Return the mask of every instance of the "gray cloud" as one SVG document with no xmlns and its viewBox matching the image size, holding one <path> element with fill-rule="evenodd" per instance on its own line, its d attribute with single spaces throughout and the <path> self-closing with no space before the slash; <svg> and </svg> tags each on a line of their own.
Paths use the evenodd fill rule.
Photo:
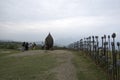
<svg viewBox="0 0 120 80">
<path fill-rule="evenodd" d="M 95 35 L 112 34 L 110 33 L 115 32 L 120 36 L 119 30 L 120 22 L 120 4 L 119 6 L 120 0 L 33 0 L 1 0 L 0 3 L 0 39 L 20 40 L 22 41 L 26 40 L 29 41 L 44 40 L 45 36 L 50 32 L 52 33 L 55 38 L 57 42 L 59 42 L 63 44 L 65 43 L 67 44 L 72 41 L 79 39 L 84 36 L 92 35 L 94 34 Z"/>
<path fill-rule="evenodd" d="M 9 21 L 35 21 L 44 20 L 57 19 L 66 17 L 77 16 L 89 16 L 106 15 L 119 15 L 120 13 L 120 4 L 119 6 L 120 1 L 118 0 L 98 0 L 100 1 L 93 0 L 89 1 L 91 0 L 33 0 L 35 1 L 31 0 L 2 0 L 0 4 L 1 5 L 0 8 L 1 12 L 0 19 L 1 21 L 5 20 L 4 21 L 8 20 Z"/>
</svg>

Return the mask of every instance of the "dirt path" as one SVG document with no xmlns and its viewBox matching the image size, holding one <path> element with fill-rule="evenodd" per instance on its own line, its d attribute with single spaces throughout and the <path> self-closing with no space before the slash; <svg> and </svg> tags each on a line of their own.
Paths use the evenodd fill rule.
<svg viewBox="0 0 120 80">
<path fill-rule="evenodd" d="M 74 56 L 70 51 L 64 50 L 55 50 L 51 51 L 39 50 L 36 50 L 32 51 L 27 51 L 16 54 L 9 55 L 9 57 L 13 57 L 11 56 L 17 57 L 22 56 L 20 57 L 25 56 L 40 55 L 45 54 L 49 54 L 55 57 L 58 63 L 58 65 L 54 68 L 51 70 L 50 71 L 50 72 L 55 73 L 55 78 L 58 80 L 77 80 L 75 67 L 74 66 L 72 63 L 72 61 L 71 61 Z"/>
<path fill-rule="evenodd" d="M 75 67 L 73 65 L 71 61 L 74 56 L 73 55 L 70 51 L 58 50 L 57 50 L 53 52 L 50 52 L 54 54 L 52 55 L 56 57 L 58 62 L 59 62 L 59 65 L 52 70 L 51 71 L 57 74 L 56 75 L 57 80 L 77 80 Z"/>
</svg>

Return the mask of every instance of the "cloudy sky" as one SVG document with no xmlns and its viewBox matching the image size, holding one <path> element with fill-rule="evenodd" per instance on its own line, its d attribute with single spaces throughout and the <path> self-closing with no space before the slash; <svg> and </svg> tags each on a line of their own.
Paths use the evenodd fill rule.
<svg viewBox="0 0 120 80">
<path fill-rule="evenodd" d="M 113 32 L 117 33 L 117 40 L 120 40 L 120 0 L 0 0 L 0 40 L 7 40 L 26 41 L 44 41 L 45 37 L 48 35 L 49 31 L 53 36 L 55 40 L 55 43 L 63 45 L 64 44 L 66 45 L 74 41 L 79 40 L 82 38 L 87 37 L 93 35 L 97 35 L 101 36 L 105 34 L 110 34 L 110 36 Z"/>
</svg>

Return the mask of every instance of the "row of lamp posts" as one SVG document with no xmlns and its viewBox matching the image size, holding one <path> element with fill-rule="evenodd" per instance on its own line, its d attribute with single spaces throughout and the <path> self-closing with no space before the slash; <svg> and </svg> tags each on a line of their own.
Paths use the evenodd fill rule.
<svg viewBox="0 0 120 80">
<path fill-rule="evenodd" d="M 80 39 L 80 40 L 69 45 L 69 49 L 80 50 L 80 51 L 84 51 L 86 55 L 91 57 L 91 59 L 93 59 L 97 65 L 98 65 L 105 69 L 106 72 L 108 76 L 107 75 L 107 80 L 120 80 L 120 42 L 117 42 L 117 45 L 115 41 L 116 35 L 114 32 L 111 36 L 109 35 L 107 36 L 105 35 L 101 37 L 101 41 L 100 43 L 99 38 L 98 36 L 94 36 L 90 37 L 92 36 L 82 39 Z M 101 43 L 101 47 L 100 45 Z"/>
</svg>

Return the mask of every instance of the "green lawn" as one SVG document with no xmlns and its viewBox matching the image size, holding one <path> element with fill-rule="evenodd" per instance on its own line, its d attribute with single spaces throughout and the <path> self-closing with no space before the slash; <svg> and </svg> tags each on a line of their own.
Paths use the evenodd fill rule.
<svg viewBox="0 0 120 80">
<path fill-rule="evenodd" d="M 96 65 L 95 64 L 90 58 L 87 57 L 89 56 L 82 55 L 85 53 L 81 52 L 74 52 L 74 51 L 72 52 L 76 55 L 75 56 L 73 60 L 73 64 L 75 65 L 77 73 L 78 79 L 79 80 L 106 80 L 106 75 L 104 71 L 99 67 Z"/>
<path fill-rule="evenodd" d="M 54 78 L 54 74 L 49 72 L 49 70 L 55 66 L 56 66 L 56 59 L 52 56 L 48 54 L 38 55 L 29 56 L 17 57 L 2 57 L 7 55 L 2 53 L 0 53 L 0 55 L 2 54 L 2 56 L 0 56 L 0 76 L 0 80 L 55 80 Z M 15 52 L 17 51 L 12 51 Z M 8 56 L 8 53 L 7 54 Z"/>
</svg>

